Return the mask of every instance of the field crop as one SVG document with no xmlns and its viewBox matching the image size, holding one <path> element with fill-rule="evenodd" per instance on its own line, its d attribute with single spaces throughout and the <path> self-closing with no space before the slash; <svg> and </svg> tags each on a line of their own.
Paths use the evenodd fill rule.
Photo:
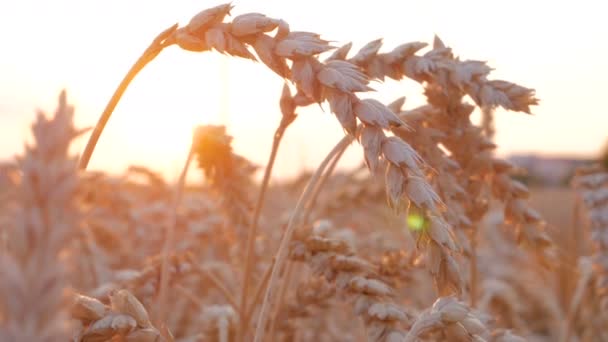
<svg viewBox="0 0 608 342">
<path fill-rule="evenodd" d="M 499 341 L 607 341 L 608 321 L 606 294 L 606 213 L 608 177 L 599 167 L 580 169 L 568 194 L 533 192 L 512 176 L 518 168 L 495 155 L 493 116 L 497 108 L 529 114 L 538 103 L 533 89 L 490 77 L 492 69 L 484 61 L 462 60 L 437 36 L 432 43 L 412 42 L 384 50 L 381 40 L 374 40 L 353 53 L 351 44 L 338 47 L 316 33 L 295 31 L 285 21 L 254 12 L 230 17 L 233 6 L 227 3 L 197 13 L 185 26 L 174 25 L 157 36 L 122 81 L 92 131 L 73 126 L 75 112 L 64 91 L 52 116 L 41 112 L 32 125 L 33 139 L 17 159 L 0 166 L 0 341 L 183 341 Z M 134 165 L 118 176 L 86 169 L 96 145 L 118 102 L 136 74 L 168 47 L 177 47 L 188 51 L 215 52 L 260 62 L 285 81 L 278 106 L 282 114 L 266 165 L 255 165 L 232 149 L 233 137 L 224 126 L 204 125 L 195 128 L 188 157 L 175 184 L 144 166 Z M 345 132 L 315 171 L 290 181 L 271 183 L 273 166 L 284 134 L 297 120 L 300 107 L 320 106 L 333 114 Z M 418 82 L 428 103 L 410 108 L 402 97 L 387 105 L 373 98 L 372 82 L 408 79 Z M 361 168 L 336 172 L 342 154 L 350 144 L 361 145 Z M 90 137 L 82 155 L 72 155 L 70 145 L 79 136 Z M 189 171 L 203 175 L 201 183 L 185 183 Z M 470 117 L 475 110 L 482 111 L 481 125 L 474 124 Z M 559 209 L 543 197 L 561 197 Z M 539 212 L 560 214 L 546 219 Z"/>
</svg>

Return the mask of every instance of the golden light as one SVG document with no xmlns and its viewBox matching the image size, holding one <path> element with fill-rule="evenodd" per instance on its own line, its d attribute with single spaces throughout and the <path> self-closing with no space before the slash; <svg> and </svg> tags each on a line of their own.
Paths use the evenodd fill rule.
<svg viewBox="0 0 608 342">
<path fill-rule="evenodd" d="M 355 49 L 376 38 L 384 37 L 385 50 L 409 41 L 431 42 L 435 32 L 463 58 L 486 59 L 497 71 L 495 78 L 507 78 L 537 89 L 541 102 L 532 118 L 512 113 L 499 113 L 497 142 L 501 153 L 522 151 L 541 152 L 596 153 L 605 138 L 602 122 L 606 119 L 597 116 L 601 102 L 608 49 L 594 38 L 607 34 L 607 25 L 595 25 L 602 22 L 600 2 L 585 2 L 584 6 L 568 2 L 551 4 L 552 16 L 543 16 L 543 25 L 538 25 L 538 14 L 547 10 L 547 3 L 515 2 L 498 8 L 477 0 L 452 3 L 433 1 L 402 4 L 402 11 L 396 3 L 382 1 L 371 7 L 364 3 L 349 3 L 349 13 L 336 26 L 335 13 L 342 13 L 344 4 L 337 2 L 289 2 L 271 1 L 263 4 L 250 0 L 239 0 L 233 13 L 260 12 L 286 19 L 296 30 L 312 30 L 340 44 L 353 40 Z M 11 118 L 0 125 L 0 134 L 16 141 L 25 140 L 14 131 L 25 132 L 36 108 L 49 108 L 57 92 L 64 87 L 77 106 L 77 122 L 86 126 L 92 126 L 125 72 L 159 31 L 177 21 L 184 23 L 203 6 L 199 1 L 131 3 L 114 0 L 83 3 L 71 0 L 49 3 L 25 1 L 0 3 L 0 28 L 11 33 L 15 27 L 24 27 L 5 37 L 0 64 L 0 109 Z M 259 63 L 231 60 L 222 71 L 222 57 L 215 52 L 196 54 L 170 49 L 164 52 L 139 75 L 125 94 L 101 139 L 91 163 L 94 168 L 121 171 L 130 163 L 141 163 L 162 171 L 169 177 L 177 173 L 189 146 L 193 127 L 198 124 L 227 124 L 229 132 L 236 136 L 235 146 L 243 146 L 243 153 L 254 160 L 265 160 L 267 152 L 265 133 L 272 133 L 278 113 L 277 101 L 282 83 Z M 305 166 L 311 167 L 318 163 L 317 150 L 341 136 L 333 121 L 317 114 L 299 118 L 286 137 L 307 137 L 312 126 L 324 141 L 305 140 L 291 143 L 290 162 L 294 169 L 293 155 L 306 155 Z M 4 141 L 0 148 L 0 158 L 10 158 L 22 146 Z M 413 105 L 418 94 L 397 84 L 394 92 L 409 97 L 406 106 Z M 563 132 L 586 132 L 573 139 L 563 139 Z M 519 139 L 511 139 L 508 133 L 518 131 Z M 23 25 L 21 18 L 37 25 Z M 585 62 L 580 64 L 578 56 L 585 56 Z M 543 132 L 543 139 L 538 139 L 538 132 Z M 569 120 L 575 112 L 577 120 Z"/>
</svg>

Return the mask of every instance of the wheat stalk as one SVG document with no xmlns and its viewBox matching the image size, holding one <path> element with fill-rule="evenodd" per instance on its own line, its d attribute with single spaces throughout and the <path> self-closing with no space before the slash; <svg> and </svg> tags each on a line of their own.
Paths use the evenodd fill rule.
<svg viewBox="0 0 608 342">
<path fill-rule="evenodd" d="M 258 225 L 265 199 L 266 192 L 269 184 L 273 166 L 275 162 L 279 147 L 286 130 L 296 118 L 295 108 L 295 104 L 287 84 L 284 84 L 280 105 L 282 116 L 280 123 L 275 132 L 268 162 L 266 166 L 261 186 L 251 222 L 248 232 L 245 270 L 243 276 L 243 285 L 240 308 L 241 316 L 241 327 L 239 332 L 244 332 L 246 324 L 243 313 L 247 311 L 247 299 L 249 291 L 249 284 L 253 265 L 255 265 L 255 260 L 254 245 L 257 234 Z"/>
<path fill-rule="evenodd" d="M 162 32 L 153 40 L 149 46 L 133 65 L 124 77 L 109 101 L 99 119 L 94 129 L 80 158 L 79 165 L 79 169 L 86 169 L 91 158 L 96 145 L 113 111 L 130 83 L 142 69 L 158 55 L 167 45 L 166 39 L 177 27 L 177 23 Z"/>
</svg>

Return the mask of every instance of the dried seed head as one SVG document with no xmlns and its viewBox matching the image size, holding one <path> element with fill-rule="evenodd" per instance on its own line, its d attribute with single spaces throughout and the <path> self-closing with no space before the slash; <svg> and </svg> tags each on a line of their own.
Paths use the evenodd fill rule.
<svg viewBox="0 0 608 342">
<path fill-rule="evenodd" d="M 387 303 L 373 303 L 369 308 L 367 312 L 369 316 L 370 316 L 383 321 L 402 321 L 406 319 L 406 315 L 400 308 L 393 304 Z"/>
<path fill-rule="evenodd" d="M 225 16 L 229 14 L 231 9 L 235 7 L 228 3 L 204 10 L 199 13 L 192 18 L 186 28 L 192 35 L 201 37 L 207 29 L 214 25 L 222 22 Z"/>
<path fill-rule="evenodd" d="M 378 280 L 374 279 L 365 278 L 360 276 L 357 276 L 352 278 L 349 282 L 349 288 L 357 292 L 363 293 L 368 295 L 381 296 L 387 296 L 391 295 L 392 291 L 390 287 L 384 283 Z"/>
<path fill-rule="evenodd" d="M 301 91 L 308 97 L 315 100 L 319 100 L 320 96 L 320 88 L 317 80 L 315 77 L 318 64 L 316 60 L 308 58 L 298 59 L 293 61 L 291 72 L 293 80 Z"/>
<path fill-rule="evenodd" d="M 359 258 L 355 256 L 337 255 L 331 259 L 331 265 L 333 269 L 342 272 L 349 272 L 370 273 L 374 273 L 374 266 L 364 259 Z M 345 242 L 342 243 L 346 244 Z"/>
<path fill-rule="evenodd" d="M 434 35 L 433 45 L 433 49 L 442 49 L 446 48 L 446 46 L 442 40 L 437 36 L 439 35 Z"/>
<path fill-rule="evenodd" d="M 368 43 L 359 50 L 356 55 L 352 57 L 349 61 L 354 64 L 362 66 L 368 64 L 372 58 L 376 56 L 384 41 L 380 38 L 372 41 Z"/>
<path fill-rule="evenodd" d="M 388 342 L 401 342 L 405 340 L 405 336 L 404 332 L 396 330 L 393 330 L 386 334 L 385 341 Z"/>
<path fill-rule="evenodd" d="M 526 204 L 526 202 L 520 199 L 514 199 L 516 200 L 509 201 L 505 207 L 505 216 L 510 222 L 531 223 L 538 223 L 542 222 L 542 216 L 537 212 Z"/>
<path fill-rule="evenodd" d="M 392 64 L 404 61 L 407 58 L 412 56 L 418 51 L 428 45 L 427 43 L 419 42 L 412 42 L 406 43 L 395 47 L 392 51 L 388 53 L 386 61 L 388 64 Z"/>
<path fill-rule="evenodd" d="M 230 34 L 224 33 L 225 45 L 225 53 L 235 56 L 250 60 L 257 61 L 256 57 L 250 52 L 246 45 L 236 38 Z"/>
<path fill-rule="evenodd" d="M 594 174 L 581 175 L 577 175 L 573 180 L 572 185 L 576 188 L 594 188 L 602 186 L 608 183 L 608 173 L 592 173 Z"/>
<path fill-rule="evenodd" d="M 449 79 L 457 88 L 462 90 L 466 86 L 470 87 L 472 82 L 478 82 L 478 80 L 483 79 L 490 73 L 492 69 L 488 67 L 486 63 L 481 61 L 476 61 L 468 60 L 470 61 L 465 61 L 455 64 L 453 68 L 450 70 Z"/>
<path fill-rule="evenodd" d="M 263 63 L 280 76 L 284 78 L 288 78 L 290 74 L 290 70 L 284 58 L 278 56 L 273 53 L 276 43 L 274 39 L 264 34 L 259 34 L 253 44 L 253 48 L 254 48 L 258 56 L 262 61 Z"/>
<path fill-rule="evenodd" d="M 503 173 L 508 171 L 514 169 L 514 165 L 509 162 L 503 159 L 493 159 L 492 161 L 492 165 L 495 172 L 499 173 Z"/>
<path fill-rule="evenodd" d="M 407 178 L 406 191 L 408 198 L 418 206 L 418 207 L 426 209 L 434 212 L 438 209 L 438 205 L 442 205 L 442 202 L 440 198 L 434 191 L 431 186 L 424 178 L 417 176 L 411 176 Z"/>
<path fill-rule="evenodd" d="M 232 158 L 232 149 L 231 145 L 232 137 L 226 134 L 226 130 L 224 126 L 205 125 L 196 127 L 193 138 L 193 150 L 199 163 L 199 167 L 204 170 L 207 176 L 212 175 L 217 169 L 224 170 L 231 168 Z"/>
<path fill-rule="evenodd" d="M 429 225 L 428 229 L 428 233 L 435 242 L 453 251 L 456 250 L 456 245 L 450 233 L 449 229 L 449 225 L 441 218 L 437 216 L 431 216 Z"/>
<path fill-rule="evenodd" d="M 110 300 L 112 308 L 114 311 L 132 316 L 136 321 L 138 326 L 142 328 L 148 328 L 153 327 L 149 319 L 148 314 L 146 310 L 139 300 L 132 294 L 128 291 L 123 289 L 115 292 L 110 295 Z"/>
<path fill-rule="evenodd" d="M 311 253 L 325 253 L 329 252 L 342 253 L 346 253 L 350 251 L 350 247 L 343 241 L 335 239 L 330 239 L 317 236 L 310 236 L 306 241 L 306 245 Z"/>
<path fill-rule="evenodd" d="M 440 280 L 443 282 L 443 287 L 447 289 L 446 291 L 452 291 L 451 293 L 458 292 L 456 293 L 461 293 L 463 286 L 463 282 L 462 275 L 458 266 L 455 259 L 451 255 L 447 255 L 443 263 L 441 272 L 444 277 L 445 278 Z"/>
<path fill-rule="evenodd" d="M 393 112 L 397 114 L 401 112 L 402 110 L 402 108 L 405 103 L 406 98 L 403 96 L 401 97 L 400 97 L 395 100 L 387 105 L 388 108 Z"/>
<path fill-rule="evenodd" d="M 326 92 L 327 99 L 330 105 L 330 109 L 336 116 L 343 128 L 349 135 L 354 136 L 356 131 L 357 123 L 356 117 L 353 110 L 353 103 L 356 99 L 353 95 L 330 89 L 330 90 Z"/>
<path fill-rule="evenodd" d="M 321 69 L 317 75 L 317 79 L 324 85 L 328 87 L 337 89 L 343 92 L 361 92 L 374 90 L 366 85 L 370 82 L 368 79 L 354 64 L 339 60 L 334 60 L 326 63 Z"/>
<path fill-rule="evenodd" d="M 381 155 L 381 150 L 382 142 L 387 138 L 381 128 L 364 124 L 362 128 L 359 136 L 359 140 L 364 150 L 364 156 L 366 164 L 370 170 L 370 171 L 374 172 L 377 170 L 379 163 L 379 159 Z"/>
<path fill-rule="evenodd" d="M 389 129 L 395 127 L 407 127 L 393 112 L 380 102 L 374 99 L 364 99 L 355 104 L 354 109 L 355 115 L 364 123 L 384 129 Z"/>
<path fill-rule="evenodd" d="M 392 208 L 396 210 L 402 210 L 405 206 L 403 200 L 404 189 L 404 185 L 406 178 L 402 170 L 394 165 L 389 163 L 386 172 L 385 179 L 387 196 L 389 203 Z"/>
<path fill-rule="evenodd" d="M 274 53 L 282 57 L 290 58 L 307 57 L 318 54 L 332 49 L 335 47 L 330 46 L 326 40 L 320 39 L 320 35 L 309 32 L 290 32 L 285 38 L 277 43 L 274 49 Z"/>
<path fill-rule="evenodd" d="M 354 303 L 354 311 L 356 315 L 360 315 L 367 314 L 368 311 L 371 306 L 376 302 L 375 298 L 373 298 L 369 296 L 357 296 Z"/>
<path fill-rule="evenodd" d="M 492 107 L 501 106 L 507 110 L 520 111 L 530 114 L 530 110 L 529 106 L 538 104 L 538 99 L 535 98 L 535 94 L 533 89 L 529 89 L 510 82 L 498 80 L 487 81 L 481 88 L 477 100 L 481 105 Z"/>
<path fill-rule="evenodd" d="M 352 47 L 352 42 L 350 42 L 346 44 L 335 50 L 330 57 L 327 58 L 326 61 L 327 62 L 334 60 L 345 60 L 348 54 L 348 53 Z"/>
<path fill-rule="evenodd" d="M 467 317 L 460 322 L 465 328 L 469 334 L 474 335 L 482 335 L 486 333 L 487 331 L 485 325 L 478 319 L 470 314 Z"/>
<path fill-rule="evenodd" d="M 175 31 L 174 35 L 177 45 L 186 50 L 196 52 L 200 52 L 205 51 L 210 49 L 205 40 L 205 39 L 193 35 L 185 28 L 180 28 Z"/>
<path fill-rule="evenodd" d="M 432 310 L 440 313 L 442 321 L 450 323 L 459 322 L 465 319 L 470 310 L 466 305 L 458 301 L 452 297 L 443 297 L 438 299 L 437 299 L 433 305 Z"/>
<path fill-rule="evenodd" d="M 106 315 L 110 309 L 98 300 L 94 298 L 89 297 L 82 295 L 76 295 L 71 311 L 72 317 L 86 323 L 100 319 Z"/>
<path fill-rule="evenodd" d="M 223 30 L 218 28 L 209 28 L 205 33 L 205 40 L 209 47 L 216 49 L 218 52 L 223 53 L 226 49 L 226 39 Z"/>
<path fill-rule="evenodd" d="M 367 336 L 367 341 L 372 341 L 376 342 L 385 340 L 385 337 L 388 332 L 390 328 L 383 321 L 372 320 L 366 324 Z"/>
<path fill-rule="evenodd" d="M 608 202 L 608 188 L 600 188 L 598 189 L 594 189 L 582 192 L 581 196 L 584 203 L 587 207 L 592 208 L 600 206 Z"/>
<path fill-rule="evenodd" d="M 237 37 L 245 36 L 259 33 L 264 32 L 268 32 L 274 30 L 278 25 L 278 21 L 259 13 L 249 13 L 247 14 L 239 15 L 232 20 L 231 31 L 232 34 Z"/>
<path fill-rule="evenodd" d="M 425 252 L 425 263 L 427 268 L 431 274 L 435 277 L 439 275 L 441 268 L 442 262 L 443 264 L 444 255 L 442 247 L 435 242 L 430 240 Z"/>
<path fill-rule="evenodd" d="M 330 220 L 326 219 L 320 219 L 322 220 L 318 220 L 313 223 L 313 229 L 312 231 L 313 235 L 321 236 L 326 237 L 330 231 L 334 228 L 333 224 Z"/>
<path fill-rule="evenodd" d="M 420 166 L 423 165 L 423 160 L 415 150 L 408 144 L 401 139 L 395 136 L 386 138 L 382 142 L 382 152 L 386 160 L 395 165 L 406 170 L 410 173 L 418 175 L 421 175 Z"/>
<path fill-rule="evenodd" d="M 530 194 L 529 190 L 528 189 L 524 184 L 520 182 L 515 180 L 511 180 L 510 185 L 512 194 L 516 197 L 521 198 L 529 198 Z"/>
<path fill-rule="evenodd" d="M 137 323 L 134 318 L 128 315 L 120 314 L 110 314 L 95 322 L 86 329 L 83 334 L 82 339 L 83 342 L 109 341 L 114 335 L 124 335 L 136 329 Z"/>
</svg>

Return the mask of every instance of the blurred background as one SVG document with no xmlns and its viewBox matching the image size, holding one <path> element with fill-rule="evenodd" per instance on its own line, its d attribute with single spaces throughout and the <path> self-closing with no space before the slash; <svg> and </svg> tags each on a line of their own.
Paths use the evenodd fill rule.
<svg viewBox="0 0 608 342">
<path fill-rule="evenodd" d="M 608 75 L 608 47 L 597 38 L 608 35 L 602 3 L 597 1 L 511 2 L 463 1 L 374 1 L 372 6 L 367 2 L 325 1 L 241 0 L 234 3 L 233 15 L 254 11 L 286 20 L 294 30 L 314 31 L 338 45 L 352 41 L 356 50 L 371 40 L 384 36 L 384 51 L 406 42 L 415 41 L 432 42 L 435 33 L 463 59 L 485 60 L 496 70 L 491 77 L 504 79 L 535 89 L 541 101 L 531 115 L 499 111 L 496 115 L 498 153 L 511 158 L 534 173 L 530 176 L 551 185 L 563 184 L 576 164 L 598 156 L 603 148 L 608 120 L 604 100 Z M 130 66 L 158 33 L 175 22 L 185 23 L 200 10 L 219 4 L 211 1 L 83 1 L 71 0 L 43 1 L 0 1 L 0 30 L 4 33 L 0 57 L 0 160 L 9 159 L 22 151 L 36 109 L 53 109 L 60 89 L 67 88 L 70 101 L 76 105 L 79 126 L 93 126 L 118 83 Z M 113 115 L 93 157 L 91 168 L 121 173 L 129 164 L 139 164 L 158 170 L 171 179 L 176 178 L 187 153 L 193 126 L 199 123 L 226 124 L 238 152 L 261 164 L 265 163 L 274 131 L 280 117 L 278 104 L 283 81 L 261 64 L 222 56 L 216 53 L 190 53 L 174 47 L 166 50 L 135 79 Z M 315 167 L 343 133 L 328 109 L 311 106 L 299 112 L 300 117 L 288 131 L 279 155 L 276 174 L 283 179 Z M 422 88 L 414 82 L 389 82 L 371 85 L 380 92 L 366 95 L 387 102 L 404 95 L 407 109 L 423 103 Z M 353 146 L 342 167 L 348 167 L 361 163 L 359 147 Z M 85 141 L 81 140 L 77 148 L 84 148 Z"/>
</svg>

